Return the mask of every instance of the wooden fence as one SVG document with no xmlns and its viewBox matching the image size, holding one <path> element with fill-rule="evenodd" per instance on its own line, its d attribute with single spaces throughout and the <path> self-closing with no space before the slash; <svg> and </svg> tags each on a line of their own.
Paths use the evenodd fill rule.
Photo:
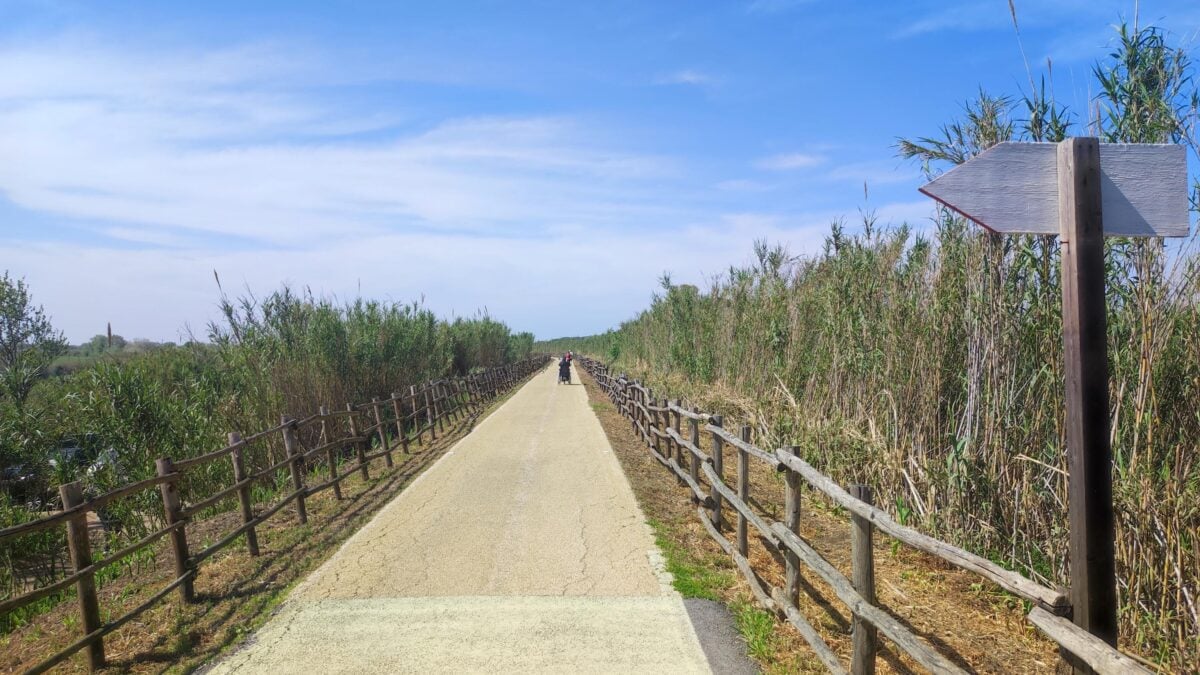
<svg viewBox="0 0 1200 675">
<path fill-rule="evenodd" d="M 962 673 L 963 669 L 919 637 L 876 603 L 872 538 L 877 530 L 903 543 L 977 575 L 1032 604 L 1027 619 L 1061 647 L 1063 655 L 1078 668 L 1103 673 L 1149 673 L 1141 664 L 1070 622 L 1070 600 L 1063 591 L 1048 588 L 981 557 L 897 523 L 887 513 L 875 507 L 871 488 L 859 484 L 844 488 L 802 460 L 794 446 L 771 451 L 751 444 L 751 427 L 743 426 L 735 433 L 724 419 L 655 395 L 652 390 L 621 375 L 614 378 L 604 364 L 582 356 L 578 361 L 631 424 L 633 432 L 644 441 L 653 457 L 689 488 L 703 527 L 730 556 L 762 606 L 795 626 L 831 673 L 874 673 L 877 636 L 883 635 L 924 668 L 936 673 Z M 848 579 L 800 536 L 801 490 L 805 484 L 850 513 L 852 575 Z M 849 672 L 798 608 L 802 566 L 819 576 L 852 612 L 852 654 Z M 785 492 L 784 522 L 771 522 L 751 506 L 749 473 L 752 460 L 784 474 Z M 749 527 L 753 527 L 763 545 L 779 553 L 784 562 L 785 588 L 772 587 L 754 570 L 748 557 Z M 725 450 L 736 453 L 736 486 L 726 484 Z M 736 525 L 725 522 L 727 508 L 736 513 Z M 702 450 L 701 434 L 710 435 L 709 452 Z M 687 420 L 688 432 L 684 433 L 682 420 Z M 721 529 L 732 532 L 732 542 Z"/>
<path fill-rule="evenodd" d="M 84 500 L 80 482 L 61 485 L 62 511 L 0 530 L 0 542 L 56 527 L 65 527 L 72 573 L 56 582 L 0 602 L 0 615 L 75 585 L 84 636 L 26 672 L 43 673 L 86 647 L 90 671 L 105 666 L 103 638 L 177 590 L 184 602 L 195 602 L 193 583 L 202 562 L 243 536 L 250 555 L 260 555 L 255 528 L 290 504 L 294 504 L 298 524 L 308 523 L 305 499 L 328 488 L 341 500 L 341 481 L 358 471 L 367 480 L 371 461 L 383 456 L 387 468 L 393 467 L 393 452 L 407 453 L 410 441 L 419 442 L 425 432 L 433 439 L 447 427 L 478 412 L 484 404 L 513 387 L 546 364 L 549 357 L 538 355 L 516 363 L 459 378 L 438 380 L 359 405 L 347 404 L 344 410 L 335 411 L 325 408 L 300 420 L 284 415 L 278 425 L 246 437 L 230 432 L 227 446 L 203 455 L 177 460 L 166 457 L 156 460 L 157 475 Z M 123 616 L 102 624 L 95 582 L 96 572 L 169 536 L 175 579 Z M 97 561 L 93 560 L 86 516 L 115 501 L 157 487 L 160 492 L 165 526 Z M 237 495 L 242 524 L 212 545 L 198 551 L 190 550 L 186 527 L 197 515 Z M 187 474 L 218 460 L 231 462 L 234 484 L 192 503 L 184 503 L 179 486 Z M 286 457 L 260 470 L 248 474 L 242 457 L 252 443 L 281 439 Z M 251 487 L 258 482 L 273 483 L 284 470 L 290 476 L 291 490 L 271 505 L 253 504 Z M 314 485 L 306 485 L 309 461 L 327 459 L 328 479 Z M 302 430 L 321 440 L 313 447 L 305 448 L 298 438 Z M 338 459 L 353 450 L 353 464 L 340 467 Z"/>
</svg>

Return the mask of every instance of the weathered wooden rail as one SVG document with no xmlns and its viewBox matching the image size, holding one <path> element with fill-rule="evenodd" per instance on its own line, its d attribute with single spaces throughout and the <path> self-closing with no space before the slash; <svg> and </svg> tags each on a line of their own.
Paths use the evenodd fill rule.
<svg viewBox="0 0 1200 675">
<path fill-rule="evenodd" d="M 796 447 L 770 451 L 751 444 L 751 428 L 743 425 L 735 436 L 721 417 L 685 407 L 681 401 L 656 397 L 652 390 L 621 375 L 614 378 L 605 365 L 584 356 L 577 360 L 631 424 L 633 432 L 645 442 L 652 456 L 675 474 L 680 484 L 688 487 L 703 527 L 731 558 L 762 606 L 794 625 L 831 673 L 874 673 L 878 635 L 883 635 L 922 667 L 936 673 L 960 673 L 964 670 L 876 603 L 872 541 L 876 531 L 979 576 L 1032 605 L 1028 620 L 1075 659 L 1098 673 L 1150 673 L 1138 662 L 1070 622 L 1070 601 L 1064 591 L 1048 588 L 977 555 L 897 523 L 888 514 L 874 506 L 871 488 L 858 484 L 845 489 L 798 457 Z M 801 485 L 807 485 L 850 513 L 852 575 L 848 579 L 800 536 Z M 852 612 L 852 652 L 849 671 L 799 609 L 801 575 L 804 568 L 823 580 Z M 785 522 L 771 521 L 751 507 L 749 474 L 751 459 L 785 475 Z M 773 587 L 755 570 L 748 557 L 750 527 L 764 546 L 779 553 L 785 564 L 785 588 Z M 724 454 L 726 447 L 737 453 L 736 487 L 725 484 Z M 709 453 L 701 450 L 701 430 L 710 434 Z M 736 515 L 736 527 L 731 529 L 725 521 L 727 507 Z M 681 420 L 688 420 L 688 434 L 684 436 Z M 733 542 L 725 534 L 729 529 L 735 534 Z"/>
<path fill-rule="evenodd" d="M 104 638 L 178 589 L 183 602 L 195 602 L 194 582 L 201 563 L 244 536 L 249 555 L 260 555 L 255 528 L 289 505 L 294 505 L 298 524 L 308 523 L 305 499 L 329 488 L 342 500 L 341 482 L 356 472 L 368 479 L 370 462 L 383 456 L 386 467 L 393 467 L 393 452 L 409 453 L 409 443 L 419 442 L 427 432 L 433 440 L 450 425 L 468 420 L 488 402 L 512 388 L 546 364 L 548 357 L 535 355 L 523 361 L 458 378 L 436 380 L 389 396 L 335 411 L 322 406 L 321 411 L 299 420 L 283 415 L 280 424 L 248 436 L 230 433 L 226 447 L 185 459 L 160 458 L 156 464 L 157 475 L 85 500 L 80 482 L 61 485 L 62 511 L 0 530 L 0 542 L 52 528 L 65 527 L 73 573 L 50 584 L 0 602 L 0 613 L 13 611 L 74 585 L 79 605 L 83 636 L 27 672 L 41 674 L 86 648 L 90 671 L 105 666 Z M 138 606 L 118 618 L 102 623 L 95 578 L 97 572 L 168 536 L 176 578 Z M 165 526 L 97 561 L 93 561 L 86 516 L 111 503 L 156 487 L 160 490 Z M 205 549 L 192 552 L 187 537 L 187 525 L 201 514 L 236 495 L 242 524 Z M 231 463 L 234 484 L 186 505 L 179 488 L 188 473 L 225 458 Z M 252 473 L 247 473 L 243 456 L 248 446 L 281 437 L 286 457 Z M 251 487 L 256 483 L 274 483 L 284 470 L 292 488 L 270 505 L 253 503 Z M 307 485 L 309 459 L 324 457 L 329 478 L 315 485 Z M 313 430 L 319 442 L 306 450 L 299 439 L 301 430 Z M 353 450 L 353 463 L 342 468 L 339 459 L 349 454 Z"/>
</svg>

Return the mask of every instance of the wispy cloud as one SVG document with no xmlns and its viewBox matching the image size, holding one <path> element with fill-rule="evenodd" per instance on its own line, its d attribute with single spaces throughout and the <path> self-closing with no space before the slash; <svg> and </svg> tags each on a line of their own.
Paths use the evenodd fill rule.
<svg viewBox="0 0 1200 675">
<path fill-rule="evenodd" d="M 482 304 L 517 327 L 537 325 L 551 335 L 612 326 L 640 305 L 684 237 L 696 242 L 678 279 L 701 281 L 700 270 L 718 271 L 748 255 L 754 239 L 764 236 L 805 246 L 819 240 L 813 221 L 792 215 L 726 215 L 721 202 L 765 186 L 752 181 L 727 181 L 712 191 L 713 179 L 689 177 L 676 159 L 624 148 L 615 132 L 586 119 L 553 115 L 425 117 L 338 105 L 339 71 L 277 45 L 159 53 L 126 50 L 118 46 L 53 42 L 0 49 L 0 61 L 17 65 L 0 71 L 0 207 L 33 216 L 0 229 L 6 267 L 28 278 L 55 321 L 75 341 L 101 331 L 106 321 L 128 336 L 174 339 L 185 322 L 200 330 L 215 313 L 212 269 L 233 289 L 244 283 L 262 293 L 285 281 L 344 296 L 359 292 L 403 301 L 425 295 L 437 311 L 470 313 Z M 595 326 L 579 326 L 579 316 L 547 318 L 546 292 L 565 287 L 588 309 Z M 48 218 L 89 234 L 69 242 L 40 239 L 37 230 Z M 785 154 L 767 164 L 794 169 L 816 159 Z M 703 73 L 684 71 L 682 83 L 711 82 Z M 127 302 L 130 288 L 140 289 L 138 303 Z"/>
<path fill-rule="evenodd" d="M 960 2 L 949 5 L 937 4 L 935 8 L 919 18 L 904 25 L 893 36 L 902 38 L 913 37 L 947 30 L 968 31 L 1003 28 L 1011 29 L 1011 18 L 1006 5 L 1001 2 Z"/>
<path fill-rule="evenodd" d="M 718 190 L 732 192 L 765 192 L 774 189 L 771 185 L 757 181 L 746 179 L 731 179 L 718 182 L 715 186 Z"/>
<path fill-rule="evenodd" d="M 659 213 L 664 206 L 647 183 L 668 178 L 676 170 L 670 160 L 605 145 L 604 132 L 567 117 L 454 117 L 419 126 L 405 125 L 401 117 L 347 113 L 310 90 L 328 85 L 320 69 L 273 47 L 248 47 L 211 53 L 131 54 L 116 48 L 53 45 L 0 51 L 0 61 L 13 65 L 0 73 L 0 192 L 20 208 L 103 224 L 101 231 L 109 236 L 167 245 L 190 233 L 234 235 L 274 244 L 383 232 L 398 227 L 484 231 L 520 228 L 528 234 L 557 221 L 603 224 L 636 212 Z"/>
<path fill-rule="evenodd" d="M 796 152 L 769 156 L 756 161 L 755 166 L 761 169 L 775 171 L 783 171 L 808 168 L 820 165 L 826 161 L 825 157 L 817 154 Z"/>
<path fill-rule="evenodd" d="M 716 213 L 711 221 L 669 229 L 655 228 L 633 231 L 563 229 L 537 237 L 517 238 L 487 234 L 465 237 L 453 232 L 393 232 L 331 239 L 319 247 L 289 246 L 260 250 L 234 250 L 219 246 L 193 246 L 166 250 L 48 243 L 7 248 L 5 263 L 26 276 L 57 325 L 76 341 L 103 331 L 106 321 L 123 335 L 178 339 L 175 330 L 189 323 L 203 336 L 204 323 L 217 316 L 212 270 L 217 270 L 228 292 L 248 287 L 261 294 L 284 282 L 311 287 L 317 293 L 346 297 L 361 293 L 402 302 L 425 296 L 432 308 L 443 313 L 469 314 L 483 305 L 515 327 L 542 326 L 542 337 L 605 330 L 643 306 L 660 273 L 670 270 L 680 283 L 703 283 L 705 276 L 751 260 L 753 240 L 763 237 L 789 245 L 795 253 L 816 249 L 828 229 L 830 214 Z M 556 311 L 546 299 L 566 287 L 573 302 L 588 307 L 586 320 Z M 679 241 L 691 241 L 685 263 L 678 256 Z M 138 289 L 137 302 L 130 302 L 130 288 Z M 460 272 L 469 263 L 468 275 Z"/>
<path fill-rule="evenodd" d="M 746 7 L 746 11 L 750 13 L 769 14 L 774 14 L 793 10 L 812 2 L 812 0 L 752 0 Z"/>
<path fill-rule="evenodd" d="M 879 160 L 859 162 L 844 164 L 833 168 L 826 175 L 832 180 L 852 181 L 874 185 L 882 185 L 916 181 L 920 180 L 920 172 L 911 163 L 898 159 L 893 160 Z"/>
<path fill-rule="evenodd" d="M 913 37 L 945 31 L 1013 31 L 1013 26 L 1009 3 L 996 0 L 961 0 L 951 3 L 917 0 L 905 6 L 906 12 L 918 17 L 902 25 L 892 36 L 902 38 Z M 1048 28 L 1064 34 L 1073 34 L 1092 25 L 1105 26 L 1116 17 L 1133 12 L 1133 3 L 1090 0 L 1057 0 L 1043 3 L 1016 2 L 1016 11 L 1021 30 Z M 1154 12 L 1172 16 L 1172 23 L 1179 25 L 1184 13 L 1194 7 L 1192 0 L 1162 0 L 1154 4 Z M 1145 16 L 1153 15 L 1143 10 Z"/>
<path fill-rule="evenodd" d="M 656 84 L 671 85 L 682 85 L 705 86 L 713 85 L 718 83 L 718 79 L 707 73 L 694 69 L 684 69 L 662 76 L 656 80 Z"/>
</svg>

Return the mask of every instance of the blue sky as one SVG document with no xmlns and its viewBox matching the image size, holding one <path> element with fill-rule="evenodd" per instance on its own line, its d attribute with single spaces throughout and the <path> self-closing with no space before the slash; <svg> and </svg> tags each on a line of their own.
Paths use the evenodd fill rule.
<svg viewBox="0 0 1200 675">
<path fill-rule="evenodd" d="M 615 325 L 645 306 L 663 271 L 692 284 L 749 259 L 755 238 L 785 243 L 796 253 L 816 251 L 831 222 L 870 207 L 885 221 L 926 224 L 934 207 L 917 193 L 919 170 L 895 156 L 896 137 L 928 135 L 953 118 L 981 86 L 995 94 L 1018 94 L 1029 80 L 1005 0 L 835 3 L 797 0 L 726 2 L 545 2 L 323 3 L 0 1 L 0 266 L 28 280 L 36 297 L 73 342 L 104 331 L 106 321 L 127 338 L 178 339 L 187 325 L 202 335 L 217 306 L 216 270 L 227 291 L 266 293 L 286 282 L 322 294 L 424 301 L 439 313 L 467 315 L 479 309 L 540 337 L 594 333 Z M 1095 92 L 1090 67 L 1111 48 L 1112 24 L 1135 11 L 1132 2 L 1017 2 L 1021 45 L 1037 73 L 1052 59 L 1055 98 L 1080 112 Z M 1139 18 L 1167 29 L 1173 43 L 1195 50 L 1200 4 L 1142 1 Z"/>
</svg>

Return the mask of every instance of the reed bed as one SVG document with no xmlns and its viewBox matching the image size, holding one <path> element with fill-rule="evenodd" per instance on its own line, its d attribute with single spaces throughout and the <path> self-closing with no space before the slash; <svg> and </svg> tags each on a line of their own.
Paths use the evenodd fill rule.
<svg viewBox="0 0 1200 675">
<path fill-rule="evenodd" d="M 590 353 L 661 389 L 691 391 L 704 407 L 757 420 L 765 443 L 801 445 L 806 460 L 845 483 L 872 484 L 898 519 L 994 559 L 1039 581 L 1066 586 L 1069 577 L 1059 250 L 1055 237 L 999 237 L 940 210 L 929 227 L 882 225 L 866 210 L 858 227 L 835 222 L 819 254 L 795 258 L 782 246 L 757 242 L 755 262 L 712 278 L 703 289 L 664 279 L 650 307 L 608 334 L 541 343 L 539 349 Z M 1200 260 L 1192 241 L 1168 248 L 1161 240 L 1113 240 L 1106 254 L 1120 619 L 1123 645 L 1172 670 L 1191 670 L 1200 660 L 1200 360 Z M 1046 97 L 1044 84 L 1016 101 L 983 93 L 967 106 L 964 117 L 931 137 L 900 141 L 901 154 L 921 161 L 930 173 L 1005 140 L 1055 140 L 1086 132 L 1116 142 L 1192 142 L 1198 104 L 1187 53 L 1169 47 L 1161 30 L 1121 25 L 1113 53 L 1095 67 L 1100 92 L 1087 129 L 1076 128 L 1071 114 Z"/>
<path fill-rule="evenodd" d="M 408 390 L 409 386 L 523 359 L 530 354 L 533 336 L 515 332 L 484 314 L 447 321 L 419 304 L 391 304 L 359 299 L 345 303 L 285 288 L 264 298 L 222 299 L 223 322 L 210 326 L 209 341 L 162 348 L 128 359 L 106 359 L 72 375 L 42 380 L 22 407 L 0 400 L 0 459 L 33 468 L 36 485 L 26 487 L 19 496 L 0 489 L 0 527 L 18 524 L 58 508 L 57 485 L 82 479 L 87 494 L 98 494 L 154 475 L 156 458 L 186 459 L 226 446 L 229 431 L 247 435 L 279 425 L 282 414 L 303 420 L 323 406 L 339 409 Z M 0 545 L 0 600 L 60 579 L 66 569 L 65 538 L 58 530 L 25 536 Z M 157 493 L 151 490 L 113 504 L 102 512 L 102 550 L 116 549 L 161 526 L 162 508 Z M 181 487 L 185 495 L 207 495 L 234 482 L 229 462 L 215 462 L 190 475 Z M 286 452 L 277 437 L 246 448 L 246 470 L 252 472 L 275 464 Z M 91 465 L 50 464 L 62 439 L 75 439 L 104 459 Z M 0 635 L 62 599 L 55 596 L 19 615 L 0 616 Z M 282 483 L 255 488 L 258 503 L 289 487 Z M 231 498 L 213 506 L 214 513 L 237 506 Z M 319 444 L 319 437 L 301 438 L 309 447 Z M 130 559 L 128 567 L 144 563 Z"/>
</svg>

